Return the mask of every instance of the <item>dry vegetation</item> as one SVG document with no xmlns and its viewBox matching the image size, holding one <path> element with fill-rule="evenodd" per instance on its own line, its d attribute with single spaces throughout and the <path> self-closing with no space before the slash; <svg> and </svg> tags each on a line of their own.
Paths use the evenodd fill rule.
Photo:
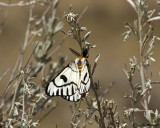
<svg viewBox="0 0 160 128">
<path fill-rule="evenodd" d="M 64 55 L 57 60 L 52 60 L 52 57 L 55 53 L 63 44 L 68 37 L 75 39 L 81 50 L 85 47 L 93 48 L 96 47 L 87 41 L 91 32 L 87 32 L 87 27 L 80 27 L 80 20 L 87 9 L 86 7 L 80 15 L 75 14 L 71 6 L 70 7 L 70 11 L 66 14 L 64 16 L 68 24 L 63 24 L 60 18 L 56 17 L 56 10 L 58 6 L 59 0 L 50 1 L 46 0 L 40 1 L 33 0 L 26 2 L 21 1 L 13 4 L 12 2 L 6 3 L 0 2 L 0 6 L 8 8 L 13 7 L 29 6 L 29 14 L 28 25 L 26 30 L 24 42 L 19 55 L 13 69 L 8 69 L 5 73 L 0 76 L 0 80 L 3 80 L 10 70 L 12 72 L 9 80 L 0 96 L 1 100 L 0 107 L 0 127 L 13 128 L 13 127 L 24 128 L 37 127 L 41 125 L 41 121 L 47 117 L 50 113 L 50 112 L 55 110 L 57 106 L 55 102 L 50 97 L 46 96 L 45 91 L 46 84 L 50 81 L 61 68 L 65 62 L 66 58 Z M 74 103 L 74 105 L 69 105 L 72 113 L 70 128 L 84 128 L 90 125 L 102 128 L 125 128 L 129 127 L 138 128 L 156 128 L 160 127 L 160 118 L 158 110 L 150 110 L 149 106 L 151 95 L 152 85 L 160 83 L 159 81 L 153 81 L 149 74 L 151 73 L 148 69 L 155 60 L 152 56 L 155 40 L 160 40 L 160 38 L 154 35 L 154 20 L 160 20 L 160 16 L 155 16 L 156 11 L 153 7 L 152 11 L 148 9 L 148 2 L 145 0 L 127 0 L 127 1 L 135 11 L 137 15 L 137 19 L 135 19 L 133 23 L 126 23 L 125 27 L 129 30 L 124 33 L 124 42 L 128 39 L 131 34 L 137 38 L 137 45 L 139 45 L 139 50 L 137 50 L 140 56 L 131 58 L 128 66 L 123 70 L 127 78 L 130 88 L 124 97 L 131 101 L 131 108 L 124 108 L 124 116 L 119 118 L 117 110 L 118 105 L 115 104 L 114 100 L 109 100 L 105 97 L 110 88 L 115 84 L 111 83 L 106 89 L 102 91 L 99 82 L 95 82 L 93 77 L 100 55 L 96 55 L 95 63 L 90 65 L 91 90 L 94 94 L 93 98 L 87 94 L 87 97 L 78 102 Z M 28 45 L 32 45 L 33 51 L 28 59 L 27 63 L 23 66 L 24 54 Z M 40 6 L 42 6 L 46 8 L 44 12 L 39 18 L 35 18 L 34 9 Z M 135 113 L 140 113 L 144 116 L 145 121 L 138 125 Z M 53 41 L 55 35 L 60 33 L 64 33 L 61 42 L 57 42 Z M 43 116 L 36 121 L 34 119 L 38 112 L 48 110 Z M 141 76 L 141 83 L 133 80 L 136 71 Z M 1 22 L 0 31 L 3 32 L 3 28 L 8 11 L 6 11 L 5 15 Z M 86 109 L 81 109 L 81 102 L 86 102 Z M 63 29 L 63 27 L 68 25 L 70 29 L 66 33 Z M 142 107 L 138 109 L 137 103 L 141 102 Z M 13 86 L 13 90 L 9 94 L 10 87 Z M 36 78 L 42 80 L 37 83 Z M 51 48 L 55 49 L 50 52 Z M 158 5 L 160 1 L 156 1 Z M 49 14 L 49 18 L 45 17 Z M 55 47 L 55 42 L 58 45 Z M 80 120 L 85 117 L 82 121 Z M 17 76 L 17 71 L 19 72 Z"/>
</svg>

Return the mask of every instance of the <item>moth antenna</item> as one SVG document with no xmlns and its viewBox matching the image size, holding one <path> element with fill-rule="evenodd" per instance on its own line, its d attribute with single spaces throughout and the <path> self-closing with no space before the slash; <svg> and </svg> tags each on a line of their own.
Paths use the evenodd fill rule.
<svg viewBox="0 0 160 128">
<path fill-rule="evenodd" d="M 72 53 L 78 57 L 82 55 L 81 54 L 75 50 L 71 48 L 69 48 Z"/>
</svg>

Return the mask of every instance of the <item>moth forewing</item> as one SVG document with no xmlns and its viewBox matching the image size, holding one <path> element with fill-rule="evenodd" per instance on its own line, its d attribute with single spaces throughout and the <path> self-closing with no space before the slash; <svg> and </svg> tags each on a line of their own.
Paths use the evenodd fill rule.
<svg viewBox="0 0 160 128">
<path fill-rule="evenodd" d="M 90 80 L 88 68 L 88 62 L 86 58 L 81 56 L 77 58 L 76 57 L 75 61 L 70 62 L 53 80 L 47 85 L 46 89 L 46 93 L 50 96 L 61 96 L 65 99 L 71 101 L 79 101 L 84 93 L 87 93 L 89 90 L 90 84 Z"/>
</svg>

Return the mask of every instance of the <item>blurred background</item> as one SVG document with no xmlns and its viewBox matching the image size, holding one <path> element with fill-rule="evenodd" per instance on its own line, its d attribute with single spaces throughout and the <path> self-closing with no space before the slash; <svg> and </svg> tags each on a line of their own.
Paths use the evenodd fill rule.
<svg viewBox="0 0 160 128">
<path fill-rule="evenodd" d="M 69 12 L 69 6 L 71 3 L 75 13 L 81 13 L 85 7 L 89 7 L 86 13 L 85 13 L 80 21 L 80 26 L 85 26 L 91 33 L 90 37 L 87 41 L 96 45 L 96 48 L 90 50 L 90 54 L 89 61 L 92 66 L 96 55 L 100 53 L 100 58 L 94 76 L 95 81 L 99 81 L 102 88 L 102 90 L 107 87 L 108 87 L 110 82 L 115 82 L 115 84 L 110 90 L 105 97 L 105 98 L 114 100 L 118 106 L 118 111 L 120 116 L 123 115 L 124 107 L 131 107 L 130 102 L 124 98 L 125 92 L 129 91 L 130 88 L 126 76 L 122 70 L 129 62 L 129 58 L 135 56 L 139 59 L 139 46 L 136 38 L 132 34 L 127 42 L 124 42 L 122 34 L 127 30 L 124 27 L 125 21 L 133 25 L 133 20 L 136 19 L 136 14 L 131 6 L 127 2 L 126 0 L 76 0 L 61 0 L 57 10 L 57 17 L 62 17 L 64 14 L 64 12 Z M 27 27 L 29 11 L 28 10 L 29 7 L 10 7 L 5 21 L 3 30 L 0 36 L 0 75 L 7 70 L 8 67 L 13 67 L 16 62 L 18 56 L 24 40 L 26 27 Z M 70 127 L 71 117 L 71 113 L 69 107 L 72 103 L 65 100 L 59 97 L 54 97 L 53 100 L 57 101 L 57 106 L 55 110 L 46 118 L 42 121 L 40 126 L 37 127 L 42 128 L 46 127 L 48 128 L 54 128 L 56 125 L 60 128 Z M 69 37 L 65 42 L 61 48 L 56 54 L 58 56 L 53 56 L 53 60 L 58 58 L 59 55 L 67 55 L 67 60 L 66 64 L 75 59 L 75 57 L 69 50 L 70 46 L 71 47 L 79 51 L 79 47 L 75 40 Z M 160 42 L 157 41 L 155 45 L 153 57 L 157 60 L 152 65 L 148 71 L 152 71 L 152 80 L 160 81 L 159 70 L 160 72 L 160 48 Z M 153 87 L 151 101 L 149 108 L 155 110 L 156 108 L 160 109 L 159 94 L 160 87 L 157 85 Z M 0 5 L 0 22 L 2 23 L 5 12 L 5 8 Z M 160 36 L 159 26 L 160 28 L 160 22 L 156 21 L 155 24 L 155 35 Z M 53 40 L 59 43 L 64 35 L 62 33 Z M 4 86 L 10 76 L 6 76 L 1 82 L 0 86 Z M 25 60 L 31 54 L 32 49 L 27 48 Z M 139 83 L 140 79 L 138 72 L 134 80 L 135 83 Z M 37 14 L 43 12 L 43 9 L 39 8 L 33 11 Z M 157 0 L 150 2 L 150 8 L 155 7 L 156 1 Z M 68 31 L 68 25 L 64 19 L 64 30 Z M 160 7 L 156 6 L 157 10 Z M 93 126 L 91 125 L 92 128 L 98 125 Z M 141 104 L 139 108 L 142 108 Z M 140 115 L 138 121 L 140 121 Z M 0 1 L 5 2 L 5 0 Z M 38 119 L 38 116 L 35 118 Z"/>
</svg>

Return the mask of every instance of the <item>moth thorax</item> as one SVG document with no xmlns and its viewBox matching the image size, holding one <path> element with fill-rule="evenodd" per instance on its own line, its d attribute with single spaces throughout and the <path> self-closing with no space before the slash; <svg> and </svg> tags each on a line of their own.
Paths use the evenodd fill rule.
<svg viewBox="0 0 160 128">
<path fill-rule="evenodd" d="M 80 58 L 77 63 L 78 66 L 81 66 L 82 64 L 82 62 Z"/>
<path fill-rule="evenodd" d="M 82 68 L 84 64 L 85 65 L 86 64 L 85 60 L 87 59 L 81 56 L 77 58 L 75 62 L 76 63 L 78 68 Z"/>
</svg>

